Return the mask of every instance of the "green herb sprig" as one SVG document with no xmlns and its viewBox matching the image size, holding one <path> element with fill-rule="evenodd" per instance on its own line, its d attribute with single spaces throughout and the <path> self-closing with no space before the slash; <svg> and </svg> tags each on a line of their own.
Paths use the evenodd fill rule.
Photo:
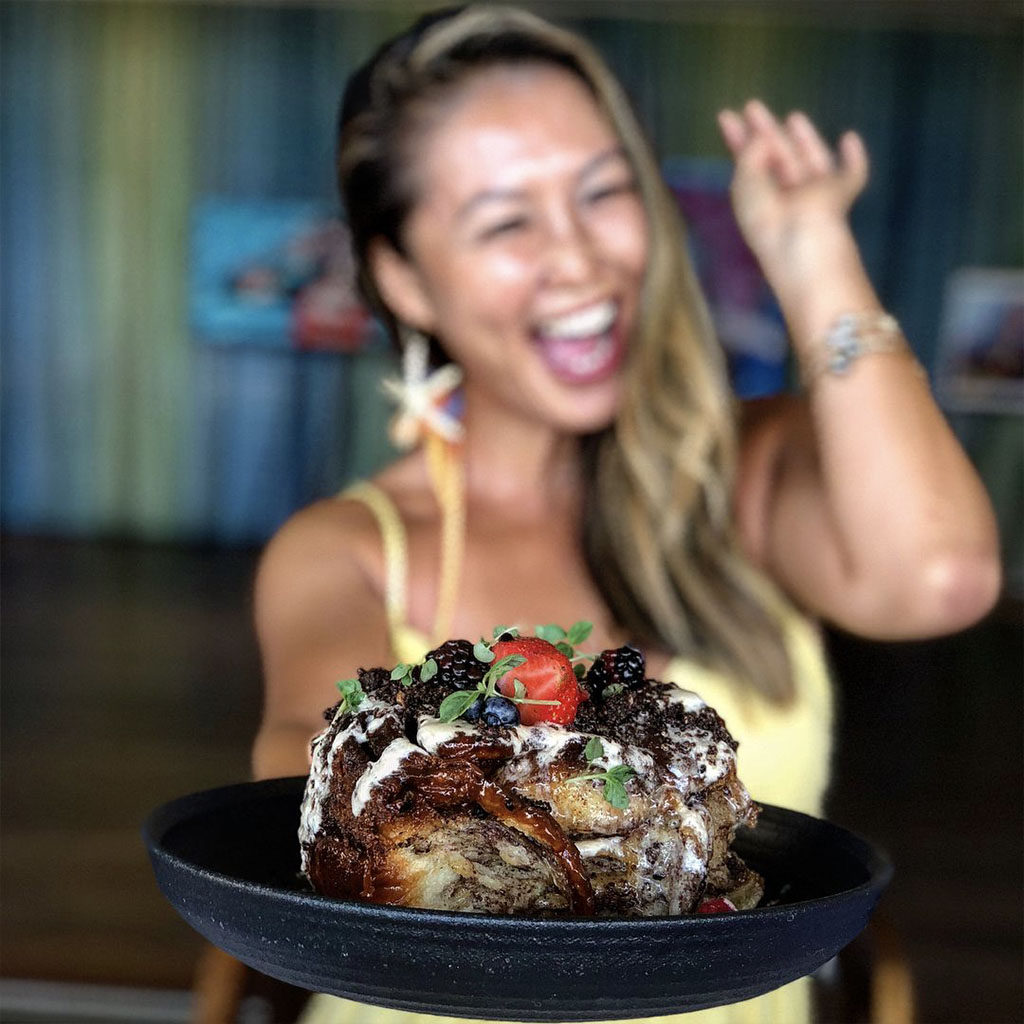
<svg viewBox="0 0 1024 1024">
<path fill-rule="evenodd" d="M 592 661 L 597 657 L 597 653 L 579 653 L 576 648 L 590 636 L 594 625 L 590 622 L 582 620 L 576 622 L 567 630 L 557 624 L 537 625 L 534 630 L 536 636 L 551 643 L 570 660 L 577 679 L 583 679 L 587 670 L 584 662 Z"/>
<path fill-rule="evenodd" d="M 366 698 L 365 694 L 358 679 L 346 679 L 337 682 L 337 687 L 342 696 L 342 705 L 344 710 L 354 713 Z"/>
<path fill-rule="evenodd" d="M 603 795 L 609 804 L 619 809 L 627 809 L 629 805 L 629 795 L 625 787 L 626 782 L 637 774 L 634 769 L 624 764 L 619 764 L 605 771 L 590 773 L 574 777 L 571 781 L 576 782 L 591 780 L 603 780 Z M 583 752 L 589 763 L 593 763 L 604 756 L 604 747 L 599 737 L 591 737 Z"/>
<path fill-rule="evenodd" d="M 400 663 L 391 671 L 390 676 L 391 680 L 399 681 L 402 686 L 406 688 L 412 686 L 415 681 L 413 673 L 418 666 L 419 670 L 419 680 L 425 683 L 436 675 L 438 668 L 436 661 L 432 658 L 428 658 L 421 665 Z"/>
</svg>

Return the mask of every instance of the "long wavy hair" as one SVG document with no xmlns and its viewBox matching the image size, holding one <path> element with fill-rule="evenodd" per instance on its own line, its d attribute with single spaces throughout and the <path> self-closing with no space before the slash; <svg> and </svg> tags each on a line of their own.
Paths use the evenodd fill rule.
<svg viewBox="0 0 1024 1024">
<path fill-rule="evenodd" d="M 724 671 L 738 683 L 782 704 L 793 697 L 792 671 L 784 641 L 783 619 L 790 608 L 778 590 L 742 554 L 733 523 L 733 492 L 737 460 L 736 408 L 727 381 L 724 357 L 688 256 L 681 216 L 663 181 L 651 149 L 618 82 L 594 49 L 578 36 L 518 8 L 478 4 L 428 15 L 383 47 L 348 81 L 339 122 L 338 174 L 364 296 L 397 342 L 401 326 L 383 301 L 369 270 L 369 250 L 375 239 L 384 239 L 404 255 L 403 227 L 416 199 L 415 146 L 442 104 L 470 76 L 493 65 L 539 63 L 565 68 L 583 82 L 618 136 L 635 173 L 648 224 L 649 249 L 637 323 L 630 344 L 622 398 L 613 424 L 580 440 L 587 489 L 581 539 L 589 571 L 618 625 L 639 643 L 696 658 Z"/>
</svg>

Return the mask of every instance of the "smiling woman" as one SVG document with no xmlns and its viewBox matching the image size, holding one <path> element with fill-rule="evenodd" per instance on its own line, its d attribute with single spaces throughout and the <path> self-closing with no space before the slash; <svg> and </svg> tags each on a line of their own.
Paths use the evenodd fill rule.
<svg viewBox="0 0 1024 1024">
<path fill-rule="evenodd" d="M 504 410 L 509 416 L 580 433 L 605 427 L 613 417 L 621 389 L 620 366 L 633 330 L 646 259 L 645 215 L 629 162 L 583 84 L 567 71 L 545 65 L 497 66 L 477 73 L 445 107 L 445 117 L 422 140 L 416 175 L 417 193 L 424 198 L 411 211 L 403 237 L 405 256 L 381 238 L 370 249 L 370 268 L 385 303 L 404 324 L 443 340 L 444 351 L 464 369 L 467 420 Z"/>
<path fill-rule="evenodd" d="M 867 178 L 867 153 L 851 132 L 833 153 L 805 116 L 780 121 L 759 101 L 720 115 L 721 133 L 737 164 L 733 192 L 740 227 L 780 300 L 809 393 L 736 409 L 674 206 L 621 90 L 592 49 L 577 37 L 516 9 L 476 5 L 428 18 L 381 48 L 348 85 L 340 121 L 339 175 L 365 295 L 406 355 L 401 437 L 425 442 L 367 482 L 298 513 L 269 544 L 257 581 L 256 614 L 266 678 L 264 717 L 253 758 L 259 776 L 302 773 L 336 680 L 368 666 L 414 665 L 447 639 L 481 637 L 496 623 L 593 623 L 592 649 L 641 648 L 649 674 L 696 691 L 723 716 L 739 743 L 738 769 L 755 799 L 819 815 L 828 780 L 833 701 L 814 618 L 875 638 L 925 636 L 962 627 L 989 609 L 999 585 L 996 538 L 985 493 L 934 404 L 909 347 L 866 278 L 846 217 Z M 713 1011 L 713 1020 L 806 1020 L 810 989 L 799 983 L 751 1003 Z M 392 1022 L 389 1012 L 317 1001 L 314 1019 Z M 454 430 L 433 405 L 461 378 L 461 419 Z M 824 357 L 850 322 L 856 342 L 841 372 Z"/>
</svg>

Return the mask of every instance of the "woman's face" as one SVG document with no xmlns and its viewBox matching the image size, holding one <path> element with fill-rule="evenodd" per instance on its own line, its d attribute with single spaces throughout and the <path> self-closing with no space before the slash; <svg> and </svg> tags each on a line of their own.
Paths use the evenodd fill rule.
<svg viewBox="0 0 1024 1024">
<path fill-rule="evenodd" d="M 482 399 L 576 433 L 604 427 L 614 415 L 620 391 L 620 370 L 637 311 L 648 246 L 645 215 L 631 168 L 612 129 L 581 82 L 567 71 L 544 65 L 492 68 L 471 77 L 417 141 L 417 199 L 405 228 L 407 260 L 379 246 L 374 267 L 385 298 L 402 321 L 439 337 L 447 352 L 464 369 L 467 406 Z"/>
</svg>

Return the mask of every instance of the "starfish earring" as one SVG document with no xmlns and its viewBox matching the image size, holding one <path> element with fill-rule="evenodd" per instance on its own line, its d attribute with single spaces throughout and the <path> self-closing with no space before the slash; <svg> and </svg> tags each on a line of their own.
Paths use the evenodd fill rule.
<svg viewBox="0 0 1024 1024">
<path fill-rule="evenodd" d="M 389 426 L 390 439 L 401 449 L 408 449 L 423 441 L 429 434 L 435 434 L 450 442 L 461 441 L 464 431 L 461 422 L 445 408 L 445 403 L 462 381 L 462 370 L 451 363 L 432 371 L 429 368 L 429 342 L 421 332 L 405 328 L 402 332 L 402 379 L 387 378 L 382 382 L 384 392 L 398 403 L 398 409 Z"/>
</svg>

